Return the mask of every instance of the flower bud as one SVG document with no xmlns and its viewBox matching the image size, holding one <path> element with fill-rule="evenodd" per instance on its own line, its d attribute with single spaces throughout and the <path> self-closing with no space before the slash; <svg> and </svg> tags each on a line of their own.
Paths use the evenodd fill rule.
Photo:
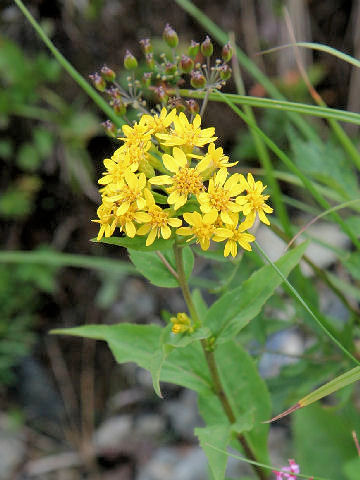
<svg viewBox="0 0 360 480">
<path fill-rule="evenodd" d="M 143 74 L 142 83 L 145 87 L 149 87 L 151 84 L 151 82 L 152 72 L 146 72 Z"/>
<path fill-rule="evenodd" d="M 178 36 L 176 32 L 172 28 L 169 24 L 166 24 L 166 25 L 163 32 L 163 39 L 168 46 L 175 49 L 178 44 Z"/>
<path fill-rule="evenodd" d="M 185 105 L 182 103 L 182 99 L 178 97 L 170 97 L 168 103 L 168 107 L 169 105 L 170 109 L 176 108 L 177 112 L 185 112 Z"/>
<path fill-rule="evenodd" d="M 193 114 L 197 114 L 199 111 L 199 105 L 194 99 L 190 99 L 186 101 L 185 101 L 187 108 L 189 112 L 189 113 Z"/>
<path fill-rule="evenodd" d="M 154 89 L 155 96 L 156 96 L 159 102 L 164 104 L 167 102 L 168 98 L 168 96 L 163 86 L 161 85 L 160 85 Z"/>
<path fill-rule="evenodd" d="M 155 176 L 155 171 L 151 164 L 149 162 L 147 157 L 146 159 L 142 159 L 140 160 L 138 170 L 143 173 L 144 173 L 147 178 L 151 178 Z"/>
<path fill-rule="evenodd" d="M 146 63 L 149 69 L 153 69 L 155 65 L 153 53 L 147 53 L 145 59 L 146 57 Z"/>
<path fill-rule="evenodd" d="M 114 112 L 118 115 L 122 116 L 125 115 L 126 111 L 126 106 L 121 99 L 122 98 L 116 98 L 111 102 L 111 106 L 113 107 Z"/>
<path fill-rule="evenodd" d="M 232 69 L 226 64 L 225 64 L 220 67 L 219 66 L 220 76 L 221 79 L 226 81 L 227 80 L 231 77 Z"/>
<path fill-rule="evenodd" d="M 199 51 L 200 45 L 199 43 L 192 40 L 191 39 L 191 43 L 188 49 L 188 55 L 193 58 L 195 58 Z"/>
<path fill-rule="evenodd" d="M 110 97 L 114 99 L 116 98 L 120 98 L 121 96 L 120 90 L 116 87 L 112 86 L 112 87 L 107 89 L 106 92 Z"/>
<path fill-rule="evenodd" d="M 137 68 L 138 64 L 137 60 L 136 59 L 128 49 L 124 57 L 124 67 L 128 70 L 133 70 Z"/>
<path fill-rule="evenodd" d="M 222 51 L 222 58 L 224 62 L 229 62 L 231 59 L 233 54 L 233 50 L 229 42 L 223 46 Z"/>
<path fill-rule="evenodd" d="M 213 45 L 211 41 L 209 36 L 206 36 L 205 40 L 202 42 L 201 47 L 201 53 L 206 57 L 210 57 L 213 53 Z"/>
<path fill-rule="evenodd" d="M 150 39 L 143 39 L 139 41 L 141 48 L 144 54 L 152 53 L 153 49 Z"/>
<path fill-rule="evenodd" d="M 180 67 L 183 73 L 189 73 L 193 70 L 194 64 L 193 60 L 188 56 L 184 55 L 182 55 L 180 63 Z"/>
<path fill-rule="evenodd" d="M 89 75 L 89 77 L 93 84 L 96 89 L 101 92 L 105 92 L 104 91 L 106 87 L 106 83 L 104 79 L 96 72 L 95 74 Z"/>
<path fill-rule="evenodd" d="M 168 62 L 167 62 L 165 66 L 165 73 L 168 75 L 172 75 L 176 72 L 177 68 L 176 64 L 175 64 Z"/>
<path fill-rule="evenodd" d="M 116 137 L 117 135 L 117 129 L 114 123 L 109 120 L 107 120 L 101 124 L 103 127 L 107 135 L 111 137 Z"/>
<path fill-rule="evenodd" d="M 196 89 L 199 88 L 204 88 L 206 84 L 206 80 L 203 74 L 199 71 L 192 71 L 191 74 L 191 78 L 190 82 L 192 87 Z"/>
<path fill-rule="evenodd" d="M 115 79 L 116 75 L 114 71 L 105 65 L 101 68 L 100 74 L 101 72 L 101 77 L 106 81 L 113 82 Z"/>
</svg>

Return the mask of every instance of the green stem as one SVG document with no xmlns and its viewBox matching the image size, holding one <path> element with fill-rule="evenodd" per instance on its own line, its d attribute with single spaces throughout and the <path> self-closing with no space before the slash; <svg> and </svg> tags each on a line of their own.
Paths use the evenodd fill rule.
<svg viewBox="0 0 360 480">
<path fill-rule="evenodd" d="M 236 417 L 234 413 L 222 384 L 216 363 L 216 359 L 213 351 L 208 348 L 207 340 L 202 340 L 201 343 L 205 357 L 212 379 L 214 391 L 221 403 L 225 413 L 230 423 L 232 424 L 236 423 Z M 177 278 L 181 289 L 190 314 L 194 323 L 201 324 L 201 320 L 197 312 L 191 296 L 184 269 L 182 251 L 182 247 L 175 244 L 174 250 L 177 274 Z M 256 458 L 251 448 L 243 434 L 238 434 L 237 438 L 240 443 L 241 444 L 245 454 L 249 460 L 256 462 Z M 254 470 L 260 480 L 266 480 L 267 476 L 263 469 L 256 464 L 252 464 Z"/>
<path fill-rule="evenodd" d="M 45 44 L 60 64 L 68 73 L 73 79 L 87 94 L 94 102 L 114 123 L 117 127 L 121 127 L 124 123 L 121 118 L 117 116 L 113 110 L 106 102 L 84 78 L 59 51 L 48 37 L 44 31 L 25 6 L 21 0 L 13 0 L 16 4 Z"/>
</svg>

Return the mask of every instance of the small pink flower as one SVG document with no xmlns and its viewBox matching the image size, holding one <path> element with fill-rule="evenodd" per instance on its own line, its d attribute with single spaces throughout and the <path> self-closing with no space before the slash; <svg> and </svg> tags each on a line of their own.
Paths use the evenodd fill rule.
<svg viewBox="0 0 360 480">
<path fill-rule="evenodd" d="M 293 459 L 289 459 L 289 466 L 282 467 L 281 471 L 274 471 L 272 472 L 276 474 L 276 480 L 296 480 L 296 474 L 300 473 L 300 469 L 299 465 L 297 465 Z"/>
</svg>

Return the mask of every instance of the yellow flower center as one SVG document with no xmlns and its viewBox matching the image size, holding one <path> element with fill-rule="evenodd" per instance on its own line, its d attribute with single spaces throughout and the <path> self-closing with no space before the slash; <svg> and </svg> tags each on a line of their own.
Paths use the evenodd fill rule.
<svg viewBox="0 0 360 480">
<path fill-rule="evenodd" d="M 247 196 L 247 201 L 252 204 L 253 208 L 256 209 L 260 208 L 263 206 L 264 202 L 263 196 L 258 194 L 255 192 L 249 192 Z"/>
<path fill-rule="evenodd" d="M 220 187 L 215 187 L 213 191 L 209 192 L 208 191 L 209 197 L 209 202 L 217 211 L 225 210 L 230 199 L 230 192 Z"/>
<path fill-rule="evenodd" d="M 191 194 L 199 194 L 204 188 L 201 176 L 196 170 L 192 168 L 185 167 L 180 169 L 173 178 L 173 186 L 168 191 L 176 191 L 180 194 L 186 195 Z"/>
<path fill-rule="evenodd" d="M 148 223 L 150 223 L 154 226 L 158 227 L 166 226 L 168 222 L 168 213 L 159 207 L 154 206 L 154 208 L 148 211 L 148 213 L 151 217 L 151 221 Z"/>
<path fill-rule="evenodd" d="M 200 239 L 206 239 L 211 237 L 215 230 L 215 226 L 212 224 L 208 224 L 202 223 L 202 224 L 197 226 L 197 225 L 192 226 L 192 228 L 194 235 Z"/>
</svg>

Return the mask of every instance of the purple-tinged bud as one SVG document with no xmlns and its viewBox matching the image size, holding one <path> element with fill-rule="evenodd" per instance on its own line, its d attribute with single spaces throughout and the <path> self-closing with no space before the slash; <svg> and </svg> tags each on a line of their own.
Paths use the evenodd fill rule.
<svg viewBox="0 0 360 480">
<path fill-rule="evenodd" d="M 175 97 L 170 97 L 168 103 L 168 104 L 171 109 L 176 108 L 176 109 L 178 113 L 183 112 L 185 112 L 186 109 L 184 104 L 183 103 L 181 98 Z"/>
<path fill-rule="evenodd" d="M 153 49 L 150 39 L 143 39 L 139 41 L 141 48 L 144 54 L 152 53 Z"/>
<path fill-rule="evenodd" d="M 124 57 L 124 67 L 128 70 L 133 70 L 137 68 L 138 64 L 137 60 L 136 59 L 128 49 Z"/>
<path fill-rule="evenodd" d="M 149 87 L 151 84 L 152 72 L 146 72 L 143 74 L 142 83 L 145 87 Z"/>
<path fill-rule="evenodd" d="M 193 114 L 197 114 L 199 111 L 199 105 L 194 99 L 190 99 L 186 101 L 185 101 L 187 108 L 189 112 L 189 113 Z"/>
<path fill-rule="evenodd" d="M 155 63 L 153 53 L 149 53 L 147 54 L 146 55 L 146 63 L 148 67 L 148 68 L 153 69 L 155 65 Z"/>
<path fill-rule="evenodd" d="M 167 62 L 165 66 L 165 73 L 168 75 L 172 75 L 176 72 L 177 68 L 176 64 L 175 64 L 168 62 Z"/>
<path fill-rule="evenodd" d="M 233 55 L 233 50 L 229 42 L 223 46 L 222 51 L 222 58 L 224 62 L 229 62 L 231 59 Z"/>
<path fill-rule="evenodd" d="M 101 72 L 101 77 L 106 81 L 113 82 L 115 79 L 116 75 L 114 71 L 105 65 L 101 68 L 100 74 Z"/>
<path fill-rule="evenodd" d="M 188 49 L 188 55 L 193 58 L 195 58 L 199 51 L 200 45 L 199 43 L 192 40 L 191 39 L 191 43 Z"/>
<path fill-rule="evenodd" d="M 191 74 L 191 78 L 190 82 L 192 87 L 196 89 L 200 88 L 204 88 L 206 84 L 206 80 L 203 74 L 199 71 L 192 71 Z"/>
<path fill-rule="evenodd" d="M 110 97 L 114 99 L 116 98 L 120 98 L 121 96 L 120 90 L 116 87 L 112 86 L 112 87 L 107 89 L 106 92 Z"/>
<path fill-rule="evenodd" d="M 168 98 L 168 96 L 163 86 L 161 85 L 160 85 L 154 89 L 154 92 L 156 97 L 159 102 L 164 104 L 167 102 Z"/>
<path fill-rule="evenodd" d="M 96 72 L 96 73 L 89 75 L 89 77 L 92 82 L 94 86 L 98 91 L 103 92 L 106 88 L 106 83 L 104 79 Z"/>
<path fill-rule="evenodd" d="M 179 42 L 177 33 L 176 32 L 169 24 L 166 24 L 166 25 L 163 32 L 163 39 L 168 46 L 172 48 L 176 48 Z"/>
<path fill-rule="evenodd" d="M 111 102 L 111 106 L 113 107 L 114 112 L 118 115 L 122 116 L 125 115 L 126 111 L 126 106 L 120 98 L 116 98 Z"/>
<path fill-rule="evenodd" d="M 116 137 L 117 135 L 117 129 L 115 125 L 109 120 L 107 120 L 101 124 L 103 127 L 107 135 L 111 137 Z"/>
<path fill-rule="evenodd" d="M 211 41 L 209 36 L 206 36 L 205 40 L 202 42 L 201 47 L 201 53 L 206 57 L 210 57 L 213 53 L 213 45 Z"/>
<path fill-rule="evenodd" d="M 183 73 L 189 73 L 193 70 L 194 66 L 194 63 L 192 59 L 188 56 L 184 55 L 182 55 L 180 63 L 180 67 Z"/>
<path fill-rule="evenodd" d="M 225 81 L 229 79 L 231 77 L 232 69 L 226 64 L 225 64 L 220 67 L 219 66 L 220 78 Z"/>
</svg>

